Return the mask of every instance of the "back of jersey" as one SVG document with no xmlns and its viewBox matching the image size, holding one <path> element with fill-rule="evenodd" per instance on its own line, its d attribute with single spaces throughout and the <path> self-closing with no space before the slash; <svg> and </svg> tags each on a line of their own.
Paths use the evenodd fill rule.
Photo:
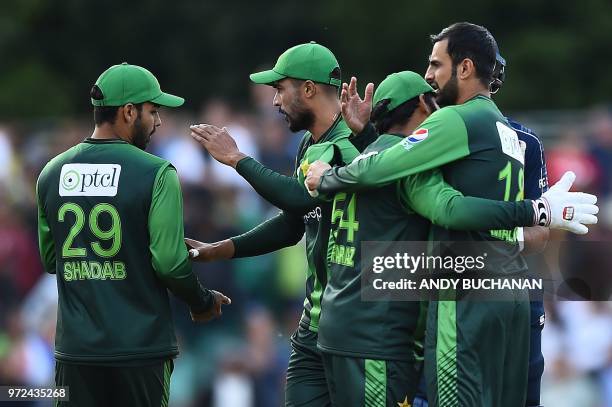
<svg viewBox="0 0 612 407">
<path fill-rule="evenodd" d="M 46 242 L 41 239 L 41 251 L 48 272 L 57 274 L 59 301 L 55 355 L 58 360 L 111 364 L 128 360 L 165 358 L 178 353 L 167 291 L 157 278 L 151 262 L 150 241 L 148 227 L 153 188 L 157 178 L 170 164 L 121 140 L 100 140 L 88 139 L 53 159 L 43 170 L 38 181 L 39 228 L 47 228 L 52 239 Z"/>
</svg>

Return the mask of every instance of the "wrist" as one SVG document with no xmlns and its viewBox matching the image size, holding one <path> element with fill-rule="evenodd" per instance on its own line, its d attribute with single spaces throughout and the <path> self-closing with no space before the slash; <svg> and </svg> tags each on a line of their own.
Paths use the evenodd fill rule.
<svg viewBox="0 0 612 407">
<path fill-rule="evenodd" d="M 207 312 L 214 304 L 214 297 L 212 293 L 209 289 L 203 287 L 199 283 L 199 301 L 195 304 L 191 304 L 189 307 L 191 314 L 199 314 Z"/>
<path fill-rule="evenodd" d="M 353 123 L 353 125 L 350 129 L 354 135 L 358 137 L 365 129 L 367 124 L 367 122 L 365 123 Z"/>
<path fill-rule="evenodd" d="M 234 257 L 235 249 L 233 241 L 230 239 L 225 239 L 227 240 L 220 241 L 212 244 L 213 249 L 212 250 L 214 259 L 230 259 Z"/>
<path fill-rule="evenodd" d="M 248 156 L 243 153 L 239 151 L 235 153 L 230 155 L 228 159 L 228 165 L 229 165 L 235 169 L 237 166 L 239 164 L 237 163 Z"/>
<path fill-rule="evenodd" d="M 533 208 L 534 214 L 533 222 L 533 226 L 542 226 L 546 227 L 550 226 L 551 220 L 551 210 L 550 205 L 548 201 L 544 196 L 540 198 L 532 201 Z"/>
</svg>

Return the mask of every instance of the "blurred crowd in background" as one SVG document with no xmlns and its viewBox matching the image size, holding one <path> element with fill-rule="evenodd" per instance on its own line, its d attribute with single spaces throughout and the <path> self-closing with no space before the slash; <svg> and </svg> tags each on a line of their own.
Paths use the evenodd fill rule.
<svg viewBox="0 0 612 407">
<path fill-rule="evenodd" d="M 203 325 L 192 323 L 185 305 L 172 299 L 181 351 L 171 381 L 171 405 L 175 407 L 202 406 L 279 406 L 283 399 L 284 377 L 290 350 L 289 337 L 297 326 L 304 295 L 305 265 L 304 246 L 300 244 L 266 256 L 194 265 L 195 269 L 206 286 L 223 292 L 232 298 L 233 304 L 224 308 L 222 319 Z M 25 385 L 52 384 L 54 371 L 53 348 L 57 299 L 55 277 L 43 272 L 37 249 L 35 185 L 38 174 L 49 159 L 90 135 L 94 127 L 91 116 L 77 120 L 30 122 L 17 126 L 0 125 L 0 384 Z M 148 151 L 167 159 L 177 168 L 183 188 L 185 235 L 209 243 L 244 232 L 278 211 L 261 199 L 232 168 L 217 164 L 189 135 L 188 126 L 197 122 L 227 127 L 242 151 L 278 172 L 291 175 L 300 135 L 290 133 L 283 118 L 272 105 L 273 88 L 255 85 L 251 89 L 251 111 L 240 110 L 223 99 L 209 100 L 196 115 L 187 116 L 161 109 L 162 126 L 154 134 Z M 547 302 L 547 320 L 543 337 L 543 349 L 546 359 L 542 396 L 544 406 L 612 407 L 612 302 Z M 612 242 L 612 110 L 605 105 L 571 113 L 573 119 L 569 123 L 564 112 L 541 115 L 518 111 L 515 117 L 539 132 L 545 146 L 550 185 L 566 170 L 571 169 L 577 173 L 576 188 L 599 195 L 600 223 L 583 239 Z M 610 275 L 610 270 L 595 270 L 600 273 Z"/>
</svg>

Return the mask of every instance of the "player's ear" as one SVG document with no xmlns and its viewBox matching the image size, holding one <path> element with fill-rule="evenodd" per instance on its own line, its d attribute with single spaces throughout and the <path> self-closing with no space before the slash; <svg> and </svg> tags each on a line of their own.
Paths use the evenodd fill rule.
<svg viewBox="0 0 612 407">
<path fill-rule="evenodd" d="M 138 115 L 137 109 L 136 108 L 132 103 L 128 103 L 120 108 L 124 122 L 128 124 L 133 124 L 136 119 L 137 119 Z"/>
<path fill-rule="evenodd" d="M 425 100 L 424 94 L 420 94 L 422 95 L 419 95 L 419 103 L 418 107 L 421 111 L 423 113 L 428 116 L 432 113 L 429 106 L 427 104 Z"/>
<path fill-rule="evenodd" d="M 458 78 L 463 80 L 468 79 L 471 75 L 475 74 L 475 66 L 472 60 L 468 58 L 465 58 L 458 64 L 457 69 L 457 74 Z"/>
<path fill-rule="evenodd" d="M 421 94 L 420 96 L 419 94 L 419 109 L 427 116 L 431 115 L 433 112 L 439 109 L 439 107 L 433 97 L 426 96 L 425 94 Z"/>
<path fill-rule="evenodd" d="M 316 86 L 314 82 L 310 80 L 306 80 L 303 84 L 303 88 L 304 96 L 307 98 L 312 98 L 316 94 L 317 90 Z"/>
</svg>

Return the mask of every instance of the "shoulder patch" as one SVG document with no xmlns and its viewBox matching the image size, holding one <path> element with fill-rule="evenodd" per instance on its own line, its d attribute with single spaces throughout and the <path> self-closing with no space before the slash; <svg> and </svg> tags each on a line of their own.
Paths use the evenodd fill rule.
<svg viewBox="0 0 612 407">
<path fill-rule="evenodd" d="M 421 141 L 422 141 L 428 137 L 428 129 L 426 128 L 420 128 L 413 132 L 407 139 L 412 143 L 417 143 Z"/>
<path fill-rule="evenodd" d="M 427 128 L 420 128 L 415 131 L 401 142 L 402 146 L 407 150 L 409 150 L 416 144 L 424 140 L 428 137 L 429 133 Z"/>
</svg>

